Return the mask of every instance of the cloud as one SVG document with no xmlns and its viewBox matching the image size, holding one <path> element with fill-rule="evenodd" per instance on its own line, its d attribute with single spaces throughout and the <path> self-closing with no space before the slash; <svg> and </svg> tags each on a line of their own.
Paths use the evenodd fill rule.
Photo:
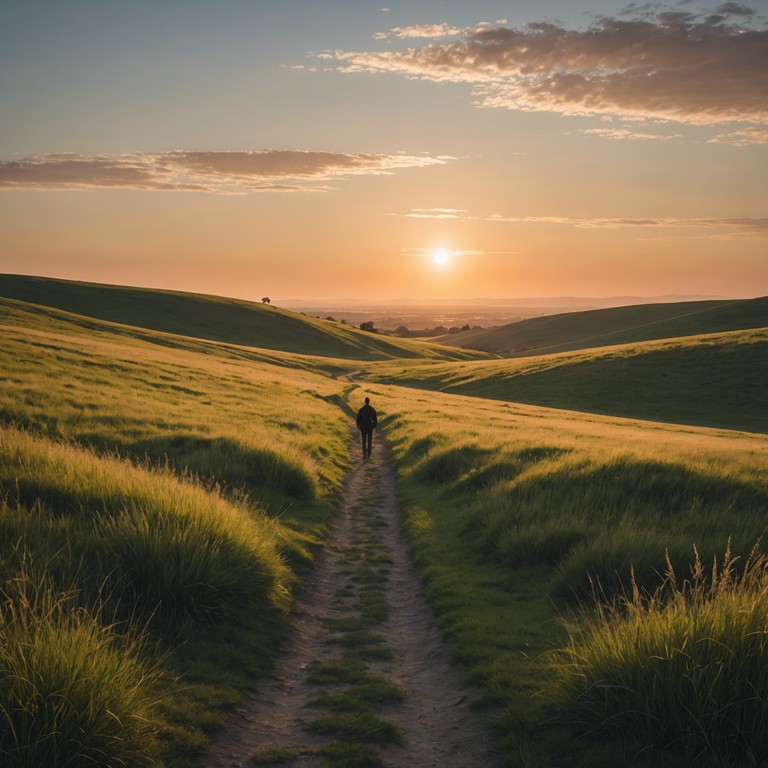
<svg viewBox="0 0 768 768">
<path fill-rule="evenodd" d="M 329 189 L 327 182 L 356 175 L 373 175 L 390 174 L 399 169 L 446 163 L 451 158 L 407 155 L 357 154 L 285 150 L 217 151 L 179 151 L 159 153 L 137 153 L 112 156 L 65 153 L 39 155 L 17 160 L 0 161 L 0 189 L 99 189 L 110 188 L 185 191 L 196 191 L 220 194 L 240 194 L 259 191 L 323 191 Z"/>
<path fill-rule="evenodd" d="M 577 132 L 587 135 L 593 135 L 613 140 L 669 140 L 682 138 L 680 134 L 666 135 L 654 134 L 637 131 L 625 127 L 623 128 L 607 128 L 581 129 Z"/>
<path fill-rule="evenodd" d="M 411 248 L 403 249 L 402 253 L 421 255 L 433 255 L 436 250 L 444 250 L 451 256 L 469 256 L 480 255 L 490 253 L 513 253 L 510 251 L 504 251 L 500 252 L 469 249 L 438 248 L 432 247 L 424 247 L 422 248 Z"/>
<path fill-rule="evenodd" d="M 391 213 L 386 215 L 408 218 L 452 219 L 474 219 L 475 217 L 470 215 L 468 211 L 463 209 L 443 208 L 431 208 L 429 209 L 412 209 L 405 213 Z"/>
<path fill-rule="evenodd" d="M 385 39 L 389 37 L 393 37 L 403 39 L 418 39 L 441 38 L 457 36 L 463 32 L 460 28 L 452 27 L 445 23 L 437 24 L 417 25 L 405 27 L 396 27 L 385 33 L 377 33 L 373 36 L 377 39 Z"/>
<path fill-rule="evenodd" d="M 753 145 L 768 144 L 768 128 L 765 129 L 752 127 L 728 133 L 719 134 L 709 139 L 707 143 L 717 143 L 726 144 L 737 147 L 741 147 Z"/>
<path fill-rule="evenodd" d="M 716 125 L 734 121 L 768 125 L 768 30 L 759 28 L 751 8 L 735 3 L 724 3 L 711 15 L 697 15 L 685 12 L 659 12 L 654 5 L 635 6 L 633 18 L 602 17 L 586 29 L 572 29 L 550 22 L 532 23 L 521 29 L 481 24 L 463 30 L 458 39 L 440 40 L 402 50 L 333 53 L 339 70 L 345 72 L 394 73 L 412 78 L 472 84 L 480 106 L 532 111 L 550 111 L 568 115 L 613 115 L 628 119 L 638 118 L 668 120 L 695 125 Z M 401 29 L 439 29 L 444 24 Z"/>
<path fill-rule="evenodd" d="M 542 216 L 536 217 L 512 217 L 493 214 L 485 220 L 503 223 L 524 223 L 565 225 L 585 229 L 652 228 L 693 228 L 719 231 L 708 235 L 722 239 L 768 239 L 768 218 L 736 217 L 708 218 L 683 218 L 661 217 L 637 218 L 581 218 Z"/>
</svg>

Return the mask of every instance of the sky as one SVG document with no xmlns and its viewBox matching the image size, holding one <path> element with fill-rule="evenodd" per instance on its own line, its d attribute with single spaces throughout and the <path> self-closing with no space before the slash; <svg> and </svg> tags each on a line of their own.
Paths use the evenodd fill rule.
<svg viewBox="0 0 768 768">
<path fill-rule="evenodd" d="M 768 295 L 768 4 L 764 0 L 712 3 L 690 0 L 669 4 L 562 0 L 207 0 L 50 0 L 3 0 L 0 30 L 0 271 L 259 299 L 416 299 L 699 295 L 737 298 Z"/>
</svg>

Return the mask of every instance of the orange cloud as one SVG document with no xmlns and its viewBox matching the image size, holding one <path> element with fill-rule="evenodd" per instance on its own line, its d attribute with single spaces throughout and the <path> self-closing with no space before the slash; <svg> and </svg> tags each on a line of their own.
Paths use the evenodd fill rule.
<svg viewBox="0 0 768 768">
<path fill-rule="evenodd" d="M 735 217 L 729 218 L 580 218 L 544 216 L 511 217 L 494 214 L 487 218 L 488 221 L 506 223 L 537 223 L 566 225 L 586 229 L 605 228 L 609 229 L 626 228 L 690 228 L 726 230 L 726 233 L 716 234 L 715 237 L 726 239 L 746 238 L 755 239 L 768 239 L 768 218 Z"/>
<path fill-rule="evenodd" d="M 405 27 L 397 27 L 392 29 L 387 33 L 377 33 L 373 36 L 377 39 L 385 39 L 389 37 L 404 39 L 444 38 L 461 34 L 462 30 L 458 28 L 452 27 L 445 23 L 437 24 L 418 25 Z"/>
<path fill-rule="evenodd" d="M 408 218 L 455 219 L 474 219 L 475 217 L 470 215 L 468 211 L 463 209 L 443 208 L 432 208 L 430 209 L 412 209 L 405 213 L 391 213 L 386 215 Z"/>
<path fill-rule="evenodd" d="M 327 181 L 357 175 L 389 174 L 399 169 L 444 164 L 450 158 L 424 156 L 336 153 L 286 150 L 216 151 L 180 151 L 160 153 L 137 153 L 114 156 L 93 156 L 70 153 L 37 155 L 19 160 L 0 161 L 0 189 L 90 189 L 119 188 L 152 190 L 197 191 L 220 194 L 240 194 L 259 191 L 324 191 L 329 189 Z"/>
<path fill-rule="evenodd" d="M 638 131 L 624 127 L 620 128 L 604 128 L 584 129 L 578 130 L 579 133 L 587 135 L 593 135 L 613 140 L 669 140 L 682 138 L 680 134 L 666 135 L 655 134 Z"/>
<path fill-rule="evenodd" d="M 765 129 L 752 127 L 728 133 L 719 134 L 709 139 L 707 143 L 719 143 L 739 147 L 762 144 L 768 144 L 768 129 Z"/>
<path fill-rule="evenodd" d="M 544 110 L 570 115 L 598 114 L 659 119 L 698 125 L 715 125 L 734 121 L 768 125 L 768 30 L 752 28 L 749 18 L 755 12 L 736 3 L 725 3 L 707 17 L 681 12 L 647 15 L 646 6 L 634 7 L 636 19 L 602 18 L 585 30 L 574 30 L 552 23 L 532 23 L 522 30 L 480 25 L 463 30 L 459 39 L 432 43 L 399 51 L 334 53 L 341 72 L 390 72 L 423 79 L 474 84 L 482 106 L 524 110 Z M 738 25 L 728 20 L 740 16 Z"/>
</svg>

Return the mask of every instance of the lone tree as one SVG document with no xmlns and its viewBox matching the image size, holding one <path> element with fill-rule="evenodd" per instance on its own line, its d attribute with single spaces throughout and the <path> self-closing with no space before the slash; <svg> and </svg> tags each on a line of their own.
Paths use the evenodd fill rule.
<svg viewBox="0 0 768 768">
<path fill-rule="evenodd" d="M 263 297 L 262 297 L 261 301 L 265 304 L 270 304 L 271 302 L 270 298 L 267 296 Z"/>
<path fill-rule="evenodd" d="M 378 332 L 375 326 L 373 321 L 365 321 L 361 322 L 359 326 L 361 330 L 366 331 L 373 333 L 377 333 Z"/>
</svg>

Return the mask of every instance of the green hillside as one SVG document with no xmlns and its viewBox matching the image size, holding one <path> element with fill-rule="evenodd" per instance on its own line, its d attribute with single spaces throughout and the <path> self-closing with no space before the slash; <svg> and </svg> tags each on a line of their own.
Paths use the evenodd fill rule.
<svg viewBox="0 0 768 768">
<path fill-rule="evenodd" d="M 561 314 L 529 319 L 485 331 L 472 331 L 445 337 L 446 343 L 490 351 L 513 356 L 545 354 L 634 342 L 746 329 L 768 327 L 768 296 L 756 299 L 648 304 Z"/>
<path fill-rule="evenodd" d="M 768 700 L 766 625 L 768 560 L 747 555 L 764 532 L 767 482 L 768 421 L 764 383 L 768 369 L 768 327 L 512 359 L 476 360 L 331 358 L 318 354 L 339 340 L 302 354 L 130 325 L 9 298 L 0 298 L 0 716 L 0 764 L 12 768 L 63 765 L 137 765 L 188 768 L 205 764 L 205 745 L 246 694 L 261 686 L 288 628 L 294 589 L 317 578 L 310 564 L 340 507 L 349 471 L 381 475 L 390 460 L 384 450 L 370 464 L 356 465 L 349 444 L 355 406 L 369 393 L 381 416 L 377 438 L 391 445 L 404 531 L 442 629 L 480 692 L 506 765 L 549 765 L 555 768 L 688 768 L 692 765 L 733 765 L 734 743 L 748 757 L 738 765 L 764 765 L 768 741 L 756 700 Z M 387 571 L 387 561 L 374 545 L 371 563 L 360 559 L 370 540 L 338 563 L 359 575 L 355 599 L 371 609 L 371 578 Z M 351 746 L 350 723 L 372 733 L 359 699 L 326 697 L 346 709 L 333 721 Z M 338 674 L 358 673 L 363 632 L 347 632 Z M 680 576 L 680 589 L 655 592 L 669 568 Z M 703 571 L 718 577 L 711 590 L 695 576 L 699 556 Z M 256 306 L 251 317 L 291 317 L 289 313 Z M 596 582 L 607 600 L 619 597 L 615 613 L 596 600 Z M 188 294 L 154 293 L 154 308 Z M 191 297 L 216 314 L 224 300 Z M 91 285 L 97 303 L 116 295 Z M 638 587 L 636 602 L 624 590 L 630 577 Z M 361 749 L 355 765 L 378 765 Z M 297 317 L 307 330 L 327 324 Z M 340 373 L 377 379 L 349 382 Z M 674 422 L 630 420 L 600 413 Z M 390 620 L 381 632 L 402 631 Z M 284 751 L 264 753 L 284 762 Z"/>
<path fill-rule="evenodd" d="M 372 375 L 379 381 L 493 399 L 675 423 L 768 432 L 768 397 L 765 386 L 768 375 L 768 329 L 694 336 L 511 360 L 499 360 L 427 365 L 382 364 L 375 367 Z"/>
<path fill-rule="evenodd" d="M 336 507 L 348 465 L 348 418 L 339 407 L 345 384 L 327 376 L 328 361 L 141 330 L 4 298 L 0 303 L 0 718 L 0 765 L 12 767 L 71 765 L 192 766 L 213 729 L 257 677 L 264 674 L 288 626 L 287 611 L 299 571 L 306 572 Z"/>
<path fill-rule="evenodd" d="M 17 275 L 0 275 L 0 296 L 115 323 L 201 339 L 281 351 L 360 360 L 403 358 L 469 359 L 481 356 L 478 352 L 450 348 L 437 344 L 391 338 L 365 332 L 341 323 L 317 319 L 271 306 L 233 299 L 198 294 L 97 284 Z"/>
<path fill-rule="evenodd" d="M 347 371 L 353 361 L 239 345 L 216 341 L 209 341 L 96 319 L 40 305 L 0 297 L 0 329 L 6 332 L 15 327 L 25 329 L 26 334 L 35 331 L 67 339 L 83 337 L 106 344 L 111 344 L 118 341 L 127 348 L 141 349 L 150 345 L 230 360 L 268 364 L 281 367 L 314 371 L 332 376 Z"/>
</svg>

